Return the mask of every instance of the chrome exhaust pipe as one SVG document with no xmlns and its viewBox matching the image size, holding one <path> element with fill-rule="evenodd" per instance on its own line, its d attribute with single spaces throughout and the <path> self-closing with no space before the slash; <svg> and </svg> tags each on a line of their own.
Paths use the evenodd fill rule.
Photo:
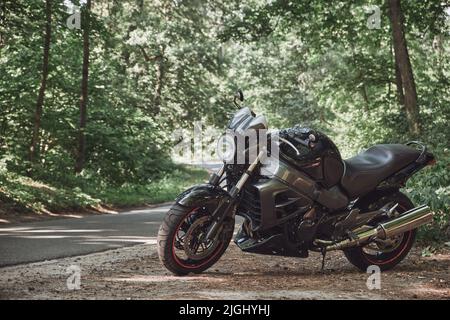
<svg viewBox="0 0 450 320">
<path fill-rule="evenodd" d="M 338 250 L 359 245 L 376 238 L 384 240 L 403 233 L 417 228 L 432 221 L 433 217 L 433 214 L 428 206 L 424 205 L 412 209 L 389 221 L 381 223 L 374 227 L 364 231 L 356 232 L 354 238 L 344 240 L 335 244 L 330 245 L 326 247 L 326 250 Z"/>
</svg>

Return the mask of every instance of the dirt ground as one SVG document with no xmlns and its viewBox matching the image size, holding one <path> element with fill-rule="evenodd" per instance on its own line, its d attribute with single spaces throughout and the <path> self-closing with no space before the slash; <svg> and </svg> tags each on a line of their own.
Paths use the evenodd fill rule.
<svg viewBox="0 0 450 320">
<path fill-rule="evenodd" d="M 173 276 L 163 268 L 158 259 L 155 244 L 145 244 L 81 256 L 16 266 L 0 268 L 0 299 L 7 299 L 450 299 L 450 249 L 428 257 L 421 257 L 419 248 L 412 251 L 407 258 L 393 270 L 381 274 L 381 289 L 368 290 L 366 282 L 370 274 L 360 272 L 349 264 L 341 252 L 332 252 L 327 255 L 326 270 L 320 271 L 320 254 L 313 254 L 307 259 L 264 256 L 242 253 L 233 243 L 218 263 L 202 274 L 183 277 Z M 69 266 L 81 269 L 80 289 L 68 289 L 67 280 L 71 273 Z"/>
</svg>

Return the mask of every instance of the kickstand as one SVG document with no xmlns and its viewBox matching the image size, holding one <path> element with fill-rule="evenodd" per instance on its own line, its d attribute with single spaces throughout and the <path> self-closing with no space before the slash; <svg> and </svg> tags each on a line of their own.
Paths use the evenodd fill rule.
<svg viewBox="0 0 450 320">
<path fill-rule="evenodd" d="M 321 251 L 322 255 L 322 258 L 321 271 L 324 271 L 325 265 L 326 253 L 327 251 L 325 246 L 324 249 L 323 247 Z"/>
</svg>

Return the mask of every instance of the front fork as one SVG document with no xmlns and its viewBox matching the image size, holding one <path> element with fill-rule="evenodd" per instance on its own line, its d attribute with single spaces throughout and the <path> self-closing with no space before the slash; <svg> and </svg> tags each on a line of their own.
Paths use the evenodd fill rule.
<svg viewBox="0 0 450 320">
<path fill-rule="evenodd" d="M 265 153 L 265 148 L 259 152 L 258 155 L 241 177 L 236 184 L 230 191 L 227 197 L 222 198 L 212 215 L 212 219 L 213 221 L 206 234 L 206 237 L 202 240 L 206 242 L 206 241 L 215 239 L 222 224 L 222 223 L 236 203 L 239 194 L 242 189 L 247 181 L 250 177 L 257 166 L 261 160 Z M 224 163 L 220 170 L 216 173 L 212 174 L 209 183 L 217 186 L 221 178 L 225 171 L 226 164 Z"/>
</svg>

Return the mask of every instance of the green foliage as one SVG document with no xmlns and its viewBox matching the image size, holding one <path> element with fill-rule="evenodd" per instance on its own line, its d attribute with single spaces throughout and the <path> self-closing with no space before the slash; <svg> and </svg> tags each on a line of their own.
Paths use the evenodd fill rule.
<svg viewBox="0 0 450 320">
<path fill-rule="evenodd" d="M 90 206 L 98 205 L 100 201 L 91 197 L 87 194 L 82 192 L 81 188 L 61 188 L 10 172 L 1 171 L 0 174 L 0 198 L 3 210 L 42 212 L 49 212 L 64 209 L 78 209 Z"/>
<path fill-rule="evenodd" d="M 76 187 L 96 179 L 114 188 L 128 184 L 147 186 L 174 169 L 170 159 L 171 133 L 175 128 L 192 126 L 192 119 L 204 118 L 212 124 L 223 123 L 226 103 L 218 78 L 222 72 L 217 54 L 220 45 L 215 38 L 216 29 L 211 27 L 216 10 L 212 7 L 206 8 L 197 2 L 146 1 L 127 1 L 119 2 L 103 1 L 93 2 L 91 16 L 89 81 L 86 138 L 86 168 L 77 178 L 73 174 L 77 148 L 80 88 L 83 54 L 82 30 L 67 28 L 66 21 L 70 14 L 62 2 L 52 1 L 51 41 L 48 79 L 46 88 L 36 161 L 30 164 L 28 155 L 34 121 L 33 117 L 42 73 L 43 37 L 45 26 L 45 1 L 12 1 L 6 0 L 0 6 L 0 158 L 2 169 L 20 176 L 29 176 L 43 183 L 58 184 L 62 187 Z M 214 112 L 210 113 L 211 101 L 214 101 Z M 160 98 L 155 98 L 158 85 Z M 156 71 L 161 65 L 161 75 Z"/>
<path fill-rule="evenodd" d="M 449 219 L 450 63 L 448 4 L 444 1 L 424 0 L 401 1 L 405 22 L 406 39 L 417 91 L 422 134 L 418 137 L 410 135 L 404 106 L 399 103 L 396 81 L 392 34 L 386 0 L 322 1 L 254 0 L 243 2 L 233 0 L 183 1 L 160 0 L 93 1 L 91 18 L 88 115 L 86 133 L 86 168 L 78 175 L 73 175 L 79 122 L 79 103 L 83 47 L 82 30 L 69 29 L 65 24 L 69 14 L 62 2 L 52 0 L 52 29 L 48 81 L 45 95 L 37 158 L 30 164 L 28 156 L 33 126 L 33 118 L 42 71 L 43 34 L 45 29 L 45 6 L 42 0 L 5 0 L 0 3 L 0 174 L 2 201 L 34 210 L 103 204 L 132 204 L 144 202 L 168 199 L 189 180 L 186 171 L 175 171 L 169 155 L 173 143 L 170 138 L 174 129 L 192 127 L 194 120 L 206 120 L 209 125 L 224 128 L 228 112 L 232 111 L 229 94 L 240 86 L 244 91 L 247 104 L 269 118 L 271 127 L 286 127 L 301 123 L 322 130 L 336 142 L 345 158 L 376 143 L 400 143 L 421 139 L 437 157 L 437 164 L 413 176 L 405 189 L 416 203 L 429 203 L 436 213 L 436 223 L 423 236 L 432 239 L 443 238 Z M 367 28 L 368 5 L 377 5 L 380 9 L 380 29 Z"/>
<path fill-rule="evenodd" d="M 86 192 L 96 194 L 103 203 L 114 206 L 131 206 L 143 204 L 159 203 L 174 200 L 176 196 L 189 187 L 195 184 L 201 183 L 206 181 L 209 175 L 206 171 L 196 168 L 173 167 L 171 171 L 160 178 L 150 183 L 144 185 L 140 184 L 132 184 L 128 183 L 118 187 L 107 187 L 102 190 L 98 190 L 98 188 L 94 183 L 87 187 Z"/>
<path fill-rule="evenodd" d="M 227 21 L 220 37 L 230 42 L 235 39 L 233 65 L 244 72 L 231 74 L 233 82 L 245 84 L 249 104 L 268 116 L 272 126 L 284 127 L 300 123 L 310 125 L 327 133 L 336 143 L 344 157 L 350 157 L 375 143 L 403 143 L 413 140 L 422 140 L 437 157 L 437 164 L 418 173 L 408 183 L 405 190 L 416 204 L 429 204 L 435 212 L 435 224 L 423 229 L 422 237 L 429 240 L 439 240 L 449 237 L 450 195 L 449 163 L 450 119 L 450 72 L 449 19 L 445 12 L 446 5 L 435 1 L 402 1 L 406 24 L 406 37 L 417 89 L 422 131 L 420 137 L 409 135 L 405 110 L 398 102 L 391 31 L 386 3 L 379 1 L 326 2 L 320 1 L 281 1 L 259 2 L 229 12 Z M 381 29 L 369 29 L 366 24 L 369 16 L 364 7 L 371 4 L 381 6 Z"/>
<path fill-rule="evenodd" d="M 192 185 L 203 182 L 207 179 L 208 175 L 203 169 L 177 166 L 172 165 L 171 172 L 165 174 L 159 178 L 145 184 L 127 183 L 119 186 L 111 185 L 109 181 L 101 181 L 98 176 L 82 177 L 71 174 L 67 175 L 63 181 L 56 176 L 54 182 L 43 181 L 22 176 L 12 172 L 0 171 L 0 200 L 1 208 L 5 211 L 26 211 L 39 213 L 46 212 L 53 212 L 83 209 L 89 207 L 94 209 L 100 206 L 111 206 L 115 207 L 143 205 L 171 201 L 181 192 Z"/>
</svg>

